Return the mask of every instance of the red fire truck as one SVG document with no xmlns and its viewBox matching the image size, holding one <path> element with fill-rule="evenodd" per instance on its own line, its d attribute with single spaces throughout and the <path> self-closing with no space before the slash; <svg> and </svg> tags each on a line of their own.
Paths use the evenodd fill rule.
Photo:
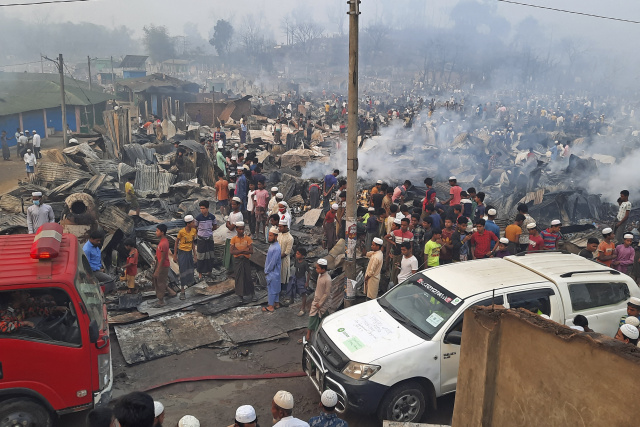
<svg viewBox="0 0 640 427">
<path fill-rule="evenodd" d="M 51 426 L 58 416 L 99 406 L 109 401 L 112 387 L 112 371 L 107 313 L 103 295 L 76 237 L 70 234 L 63 234 L 60 224 L 51 223 L 41 226 L 35 235 L 20 235 L 0 236 L 0 426 Z"/>
</svg>

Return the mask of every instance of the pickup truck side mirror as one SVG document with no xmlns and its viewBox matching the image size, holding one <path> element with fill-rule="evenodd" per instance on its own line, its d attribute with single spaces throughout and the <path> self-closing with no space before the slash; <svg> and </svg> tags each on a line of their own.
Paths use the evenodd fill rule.
<svg viewBox="0 0 640 427">
<path fill-rule="evenodd" d="M 94 343 L 93 344 L 97 343 L 97 342 L 99 338 L 99 328 L 97 322 L 94 320 L 92 320 L 89 325 L 89 337 L 90 343 Z"/>
<path fill-rule="evenodd" d="M 450 331 L 445 337 L 444 342 L 448 344 L 461 345 L 462 332 L 460 331 Z"/>
</svg>

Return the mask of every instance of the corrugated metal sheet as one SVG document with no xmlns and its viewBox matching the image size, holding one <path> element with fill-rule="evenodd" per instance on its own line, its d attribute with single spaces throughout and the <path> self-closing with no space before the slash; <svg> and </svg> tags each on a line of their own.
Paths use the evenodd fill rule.
<svg viewBox="0 0 640 427">
<path fill-rule="evenodd" d="M 105 207 L 100 213 L 98 222 L 107 233 L 113 233 L 118 229 L 122 230 L 126 236 L 128 235 L 133 231 L 134 223 L 133 219 L 126 213 L 117 207 L 109 205 Z"/>
<path fill-rule="evenodd" d="M 123 146 L 125 154 L 125 162 L 131 166 L 135 166 L 139 160 L 146 164 L 152 164 L 156 163 L 156 159 L 155 155 L 156 151 L 152 148 L 147 148 L 135 143 L 131 144 L 127 144 Z"/>
<path fill-rule="evenodd" d="M 84 192 L 95 196 L 98 190 L 107 182 L 112 179 L 107 175 L 103 174 L 99 174 L 92 177 L 85 185 Z"/>
<path fill-rule="evenodd" d="M 180 142 L 180 146 L 190 149 L 195 152 L 202 153 L 206 153 L 205 147 L 199 143 L 194 140 L 184 140 Z"/>
<path fill-rule="evenodd" d="M 42 162 L 44 163 L 39 163 L 36 169 L 36 179 L 41 183 L 52 183 L 55 185 L 59 185 L 72 180 L 85 178 L 86 179 L 90 179 L 92 175 L 77 168 L 48 162 Z"/>
<path fill-rule="evenodd" d="M 24 229 L 26 230 L 27 226 L 26 216 L 21 214 L 0 214 L 0 234 L 10 234 L 13 230 Z"/>
<path fill-rule="evenodd" d="M 0 210 L 10 213 L 15 214 L 22 214 L 23 207 L 23 203 L 20 198 L 9 194 L 4 194 L 0 199 Z M 29 206 L 24 206 L 25 211 L 26 213 L 26 208 Z"/>
<path fill-rule="evenodd" d="M 106 174 L 114 177 L 118 177 L 118 168 L 119 162 L 115 160 L 111 160 L 99 159 L 101 160 L 84 159 L 84 162 L 92 173 L 97 174 Z"/>
<path fill-rule="evenodd" d="M 63 149 L 63 153 L 67 155 L 75 156 L 82 155 L 87 158 L 95 160 L 99 160 L 100 158 L 94 150 L 90 147 L 88 143 L 84 142 L 83 143 Z"/>
<path fill-rule="evenodd" d="M 118 179 L 123 182 L 123 177 L 130 174 L 134 174 L 137 170 L 135 168 L 125 163 L 119 163 L 117 167 Z"/>
<path fill-rule="evenodd" d="M 51 200 L 56 200 L 58 199 L 63 200 L 72 192 L 71 190 L 74 186 L 82 184 L 89 179 L 87 178 L 82 178 L 80 179 L 71 180 L 56 187 L 50 191 L 47 198 Z"/>
<path fill-rule="evenodd" d="M 170 186 L 176 181 L 176 176 L 160 169 L 158 165 L 146 165 L 139 161 L 137 162 L 136 168 L 135 189 L 141 196 L 145 197 L 149 194 L 153 194 L 158 195 L 168 193 Z"/>
</svg>

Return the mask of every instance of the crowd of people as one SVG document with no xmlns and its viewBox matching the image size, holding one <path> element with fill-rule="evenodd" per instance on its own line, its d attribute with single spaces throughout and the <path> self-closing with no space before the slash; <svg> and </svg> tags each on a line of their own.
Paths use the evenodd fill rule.
<svg viewBox="0 0 640 427">
<path fill-rule="evenodd" d="M 112 402 L 110 406 L 97 408 L 91 411 L 87 417 L 87 427 L 163 427 L 166 414 L 164 405 L 158 401 L 154 401 L 149 394 L 141 392 L 132 392 Z M 319 404 L 319 415 L 312 417 L 307 422 L 293 416 L 295 401 L 294 397 L 289 391 L 279 390 L 273 397 L 270 408 L 274 427 L 348 427 L 347 422 L 339 418 L 336 412 L 338 397 L 334 391 L 326 390 L 322 393 Z M 235 414 L 229 416 L 230 427 L 260 427 L 255 408 L 250 405 L 242 405 L 236 409 Z M 177 427 L 200 427 L 201 423 L 200 419 L 192 415 L 185 415 L 177 422 Z M 210 425 L 204 419 L 202 425 Z"/>
</svg>

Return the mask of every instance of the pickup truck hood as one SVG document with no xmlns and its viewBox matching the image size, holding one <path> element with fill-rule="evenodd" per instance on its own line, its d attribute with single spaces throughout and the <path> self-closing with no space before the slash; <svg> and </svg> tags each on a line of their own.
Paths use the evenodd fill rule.
<svg viewBox="0 0 640 427">
<path fill-rule="evenodd" d="M 351 360 L 363 363 L 371 363 L 390 354 L 421 344 L 425 341 L 411 332 L 393 318 L 378 304 L 377 300 L 372 300 L 337 312 L 323 321 L 322 328 L 334 344 Z"/>
</svg>

